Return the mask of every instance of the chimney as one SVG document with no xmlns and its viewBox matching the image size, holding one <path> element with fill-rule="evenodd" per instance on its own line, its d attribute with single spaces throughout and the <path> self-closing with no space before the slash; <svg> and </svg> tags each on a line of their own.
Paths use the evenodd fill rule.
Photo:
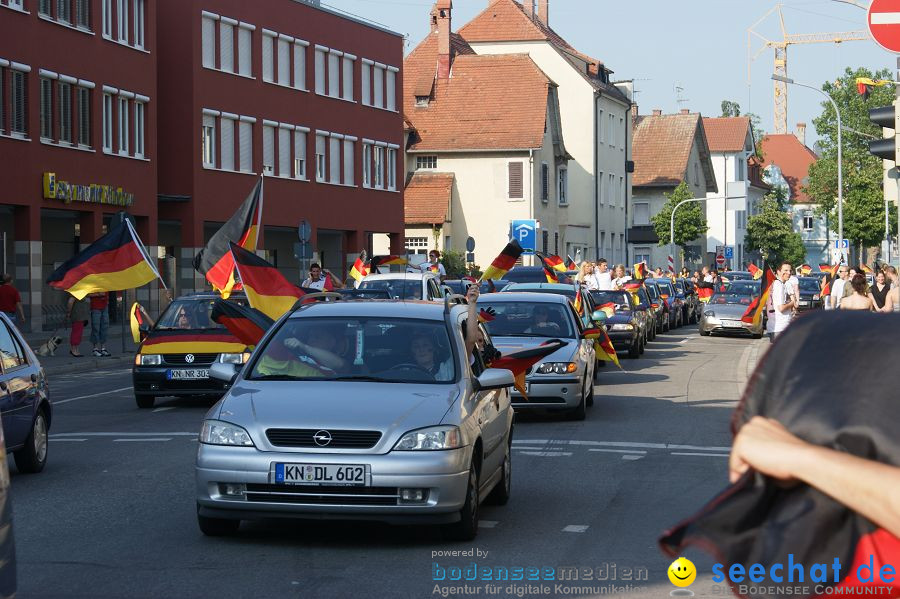
<svg viewBox="0 0 900 599">
<path fill-rule="evenodd" d="M 533 20 L 534 18 L 534 0 L 523 0 L 523 8 L 526 15 Z"/>
<path fill-rule="evenodd" d="M 451 65 L 450 46 L 452 0 L 437 0 L 435 7 L 437 15 L 438 47 L 437 79 L 445 79 L 449 78 Z"/>
<path fill-rule="evenodd" d="M 632 102 L 631 107 L 631 122 L 633 128 L 639 115 L 637 102 Z"/>
<path fill-rule="evenodd" d="M 687 108 L 684 108 L 680 109 L 680 114 L 685 115 L 686 115 L 690 114 L 690 110 Z"/>
<path fill-rule="evenodd" d="M 537 15 L 540 22 L 549 27 L 549 0 L 537 0 L 538 7 L 538 11 Z"/>
<path fill-rule="evenodd" d="M 800 122 L 796 126 L 795 134 L 799 141 L 805 146 L 806 144 L 806 123 Z"/>
<path fill-rule="evenodd" d="M 662 116 L 662 110 L 660 109 L 653 109 L 652 111 L 652 115 L 655 116 Z"/>
<path fill-rule="evenodd" d="M 430 32 L 433 34 L 437 32 L 438 28 L 438 15 L 437 6 L 434 4 L 429 14 Z"/>
</svg>

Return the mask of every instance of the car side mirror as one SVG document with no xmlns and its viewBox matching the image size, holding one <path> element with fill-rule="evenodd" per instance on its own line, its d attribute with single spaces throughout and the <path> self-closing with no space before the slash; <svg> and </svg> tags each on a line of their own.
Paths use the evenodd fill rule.
<svg viewBox="0 0 900 599">
<path fill-rule="evenodd" d="M 592 321 L 599 323 L 604 323 L 607 319 L 607 314 L 603 311 L 599 310 L 595 310 L 592 314 Z"/>
<path fill-rule="evenodd" d="M 230 384 L 235 380 L 239 371 L 236 365 L 231 363 L 215 363 L 210 366 L 209 377 Z"/>
<path fill-rule="evenodd" d="M 487 368 L 480 376 L 476 378 L 478 390 L 487 390 L 508 388 L 515 384 L 514 376 L 511 371 L 506 369 Z"/>
</svg>

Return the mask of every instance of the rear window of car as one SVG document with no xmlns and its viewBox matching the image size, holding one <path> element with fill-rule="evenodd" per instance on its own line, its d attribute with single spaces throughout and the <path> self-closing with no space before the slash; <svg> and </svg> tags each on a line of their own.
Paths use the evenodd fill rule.
<svg viewBox="0 0 900 599">
<path fill-rule="evenodd" d="M 387 291 L 392 299 L 409 300 L 417 300 L 422 299 L 422 284 L 421 279 L 378 279 L 374 280 L 365 280 L 360 284 L 359 289 L 370 289 Z"/>
<path fill-rule="evenodd" d="M 518 302 L 509 301 L 495 302 L 480 299 L 478 303 L 480 308 L 494 310 L 493 319 L 485 324 L 491 337 L 504 336 L 560 338 L 573 339 L 576 335 L 574 318 L 567 304 L 522 301 Z"/>
</svg>

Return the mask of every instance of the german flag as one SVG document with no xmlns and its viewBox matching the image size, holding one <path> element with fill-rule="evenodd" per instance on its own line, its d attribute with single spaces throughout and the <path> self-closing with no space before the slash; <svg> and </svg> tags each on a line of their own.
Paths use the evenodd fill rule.
<svg viewBox="0 0 900 599">
<path fill-rule="evenodd" d="M 621 368 L 615 349 L 606 331 L 605 327 L 600 327 L 589 329 L 584 331 L 584 338 L 589 339 L 593 339 L 595 351 L 598 359 L 605 361 L 612 361 L 617 367 Z"/>
<path fill-rule="evenodd" d="M 251 307 L 255 308 L 274 320 L 276 320 L 293 307 L 297 299 L 305 295 L 304 291 L 289 282 L 275 267 L 253 253 L 231 242 L 230 247 L 233 258 L 233 263 L 236 268 Z"/>
<path fill-rule="evenodd" d="M 808 264 L 802 264 L 798 269 L 799 273 L 803 276 L 807 276 L 811 273 L 812 269 L 812 266 Z"/>
<path fill-rule="evenodd" d="M 821 264 L 820 263 L 819 268 L 822 273 L 830 272 L 832 265 L 828 264 Z"/>
<path fill-rule="evenodd" d="M 334 291 L 335 288 L 331 273 L 330 272 L 326 272 L 322 274 L 324 278 L 323 291 L 328 292 Z"/>
<path fill-rule="evenodd" d="M 687 547 L 701 548 L 729 569 L 731 564 L 760 564 L 759 590 L 740 593 L 747 597 L 784 597 L 779 588 L 788 582 L 788 563 L 799 564 L 809 578 L 793 591 L 798 599 L 816 597 L 897 597 L 900 593 L 900 582 L 893 573 L 900 562 L 900 539 L 883 527 L 892 518 L 891 507 L 880 508 L 871 498 L 879 494 L 896 497 L 896 490 L 868 488 L 846 493 L 867 516 L 833 497 L 827 489 L 796 479 L 786 482 L 750 469 L 731 485 L 722 480 L 722 490 L 716 493 L 692 516 L 662 534 L 658 544 L 670 558 L 685 554 Z M 759 363 L 731 420 L 733 436 L 755 416 L 775 420 L 794 436 L 812 445 L 838 451 L 848 460 L 864 459 L 860 464 L 900 467 L 900 412 L 896 408 L 896 379 L 883 374 L 895 371 L 900 355 L 900 320 L 860 311 L 813 311 L 792 323 Z M 831 366 L 846 363 L 847 356 L 853 356 L 853 376 L 847 376 L 847 369 Z"/>
<path fill-rule="evenodd" d="M 397 255 L 380 255 L 378 256 L 373 256 L 370 262 L 371 267 L 375 268 L 386 265 L 404 265 L 408 264 L 408 260 L 404 257 Z"/>
<path fill-rule="evenodd" d="M 598 309 L 606 314 L 608 318 L 612 317 L 616 311 L 616 306 L 614 302 L 608 302 L 599 306 Z"/>
<path fill-rule="evenodd" d="M 516 262 L 524 251 L 517 241 L 512 239 L 504 248 L 500 254 L 496 257 L 488 268 L 483 273 L 480 280 L 485 280 L 502 279 L 505 274 L 514 267 Z"/>
<path fill-rule="evenodd" d="M 90 293 L 97 292 L 117 291 L 139 287 L 152 281 L 159 276 L 130 222 L 125 220 L 82 251 L 65 262 L 51 274 L 47 281 L 51 287 L 65 291 L 80 300 Z"/>
<path fill-rule="evenodd" d="M 478 317 L 479 323 L 485 323 L 493 321 L 496 317 L 496 311 L 492 306 L 487 308 L 482 308 L 479 312 Z"/>
<path fill-rule="evenodd" d="M 565 272 L 568 270 L 562 258 L 555 255 L 547 256 L 543 258 L 545 265 L 554 270 L 561 272 Z"/>
<path fill-rule="evenodd" d="M 549 283 L 559 283 L 558 277 L 555 270 L 548 262 L 549 259 L 541 253 L 535 252 L 535 254 L 540 260 L 542 264 L 546 280 Z"/>
<path fill-rule="evenodd" d="M 754 279 L 758 279 L 762 277 L 764 271 L 753 263 L 748 263 L 747 269 L 751 274 Z"/>
<path fill-rule="evenodd" d="M 354 280 L 360 281 L 369 274 L 369 265 L 364 259 L 364 253 L 360 253 L 360 254 L 354 263 L 350 271 L 350 275 Z"/>
<path fill-rule="evenodd" d="M 768 266 L 765 271 L 765 276 L 761 281 L 761 294 L 753 300 L 747 308 L 741 318 L 741 321 L 748 323 L 757 323 L 761 318 L 767 304 L 772 285 L 775 280 L 775 274 Z"/>
<path fill-rule="evenodd" d="M 550 340 L 541 345 L 509 354 L 493 361 L 489 364 L 489 368 L 507 369 L 511 371 L 515 380 L 515 388 L 527 401 L 527 394 L 525 388 L 526 371 L 545 357 L 565 346 L 565 343 L 559 340 Z"/>
<path fill-rule="evenodd" d="M 227 298 L 235 284 L 234 273 L 234 262 L 229 244 L 235 243 L 239 246 L 252 252 L 257 249 L 258 234 L 260 229 L 263 204 L 262 178 L 260 178 L 237 212 L 215 233 L 207 244 L 194 258 L 194 266 L 197 271 L 203 274 L 213 287 L 221 292 L 223 298 Z"/>
<path fill-rule="evenodd" d="M 274 320 L 256 309 L 223 299 L 217 298 L 214 302 L 210 317 L 213 321 L 223 326 L 231 333 L 242 342 L 252 347 L 257 345 L 267 330 L 274 324 Z"/>
<path fill-rule="evenodd" d="M 868 265 L 864 264 L 860 264 L 860 270 L 865 273 L 867 274 L 871 274 L 874 272 L 873 271 Z"/>
<path fill-rule="evenodd" d="M 820 295 L 823 299 L 831 294 L 831 287 L 842 262 L 839 262 L 827 268 L 826 272 L 826 276 L 821 289 Z"/>
<path fill-rule="evenodd" d="M 147 324 L 144 319 L 142 313 L 143 309 L 138 302 L 134 302 L 130 310 L 130 328 L 133 340 L 135 344 L 140 344 L 141 340 L 141 334 L 142 330 Z"/>
<path fill-rule="evenodd" d="M 575 297 L 573 301 L 573 306 L 579 315 L 583 315 L 584 305 L 580 285 L 577 285 L 576 288 Z"/>
<path fill-rule="evenodd" d="M 858 77 L 855 79 L 857 86 L 857 93 L 862 96 L 863 100 L 867 100 L 871 92 L 872 87 L 879 87 L 891 84 L 891 81 L 883 80 L 874 80 L 870 78 L 862 77 Z"/>
<path fill-rule="evenodd" d="M 578 267 L 575 261 L 574 261 L 570 255 L 567 255 L 566 263 L 565 266 L 568 271 L 574 271 L 578 269 Z"/>
<path fill-rule="evenodd" d="M 638 282 L 628 282 L 624 284 L 624 289 L 630 291 L 635 291 L 641 288 L 642 287 L 642 283 Z"/>
<path fill-rule="evenodd" d="M 232 353 L 243 353 L 248 345 L 232 334 L 212 329 L 205 331 L 155 330 L 143 343 L 139 349 L 139 353 L 144 354 Z"/>
<path fill-rule="evenodd" d="M 633 279 L 638 280 L 642 280 L 647 278 L 647 268 L 645 262 L 640 262 L 642 263 L 635 264 L 633 268 Z"/>
</svg>

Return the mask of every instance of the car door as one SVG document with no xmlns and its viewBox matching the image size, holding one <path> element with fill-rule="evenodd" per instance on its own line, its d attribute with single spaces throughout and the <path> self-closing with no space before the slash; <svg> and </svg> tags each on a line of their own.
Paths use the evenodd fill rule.
<svg viewBox="0 0 900 599">
<path fill-rule="evenodd" d="M 3 381 L 5 388 L 0 405 L 5 439 L 8 447 L 14 447 L 23 444 L 30 431 L 34 402 L 37 396 L 36 376 L 32 377 L 32 370 L 29 366 L 26 354 L 17 337 L 7 322 L 0 320 L 0 362 L 3 368 Z"/>
<path fill-rule="evenodd" d="M 500 466 L 503 458 L 503 452 L 498 450 L 501 446 L 505 429 L 505 421 L 501 422 L 500 413 L 502 405 L 502 396 L 506 394 L 506 403 L 509 404 L 509 391 L 504 389 L 500 390 L 474 390 L 473 405 L 473 414 L 481 430 L 484 455 L 483 474 L 491 473 Z M 473 380 L 485 369 L 481 353 L 475 350 L 475 356 L 464 356 L 463 374 Z M 466 319 L 462 315 L 459 321 L 459 330 L 462 334 Z"/>
<path fill-rule="evenodd" d="M 582 336 L 584 331 L 589 328 L 600 327 L 607 327 L 602 323 L 592 323 L 588 326 L 584 326 L 583 322 L 570 303 L 569 311 L 574 320 L 572 324 L 576 332 L 577 337 L 579 341 L 578 351 L 576 355 L 578 363 L 579 372 L 584 372 L 586 378 L 592 376 L 593 372 L 591 370 L 595 362 L 594 344 L 593 340 L 584 339 Z"/>
</svg>

